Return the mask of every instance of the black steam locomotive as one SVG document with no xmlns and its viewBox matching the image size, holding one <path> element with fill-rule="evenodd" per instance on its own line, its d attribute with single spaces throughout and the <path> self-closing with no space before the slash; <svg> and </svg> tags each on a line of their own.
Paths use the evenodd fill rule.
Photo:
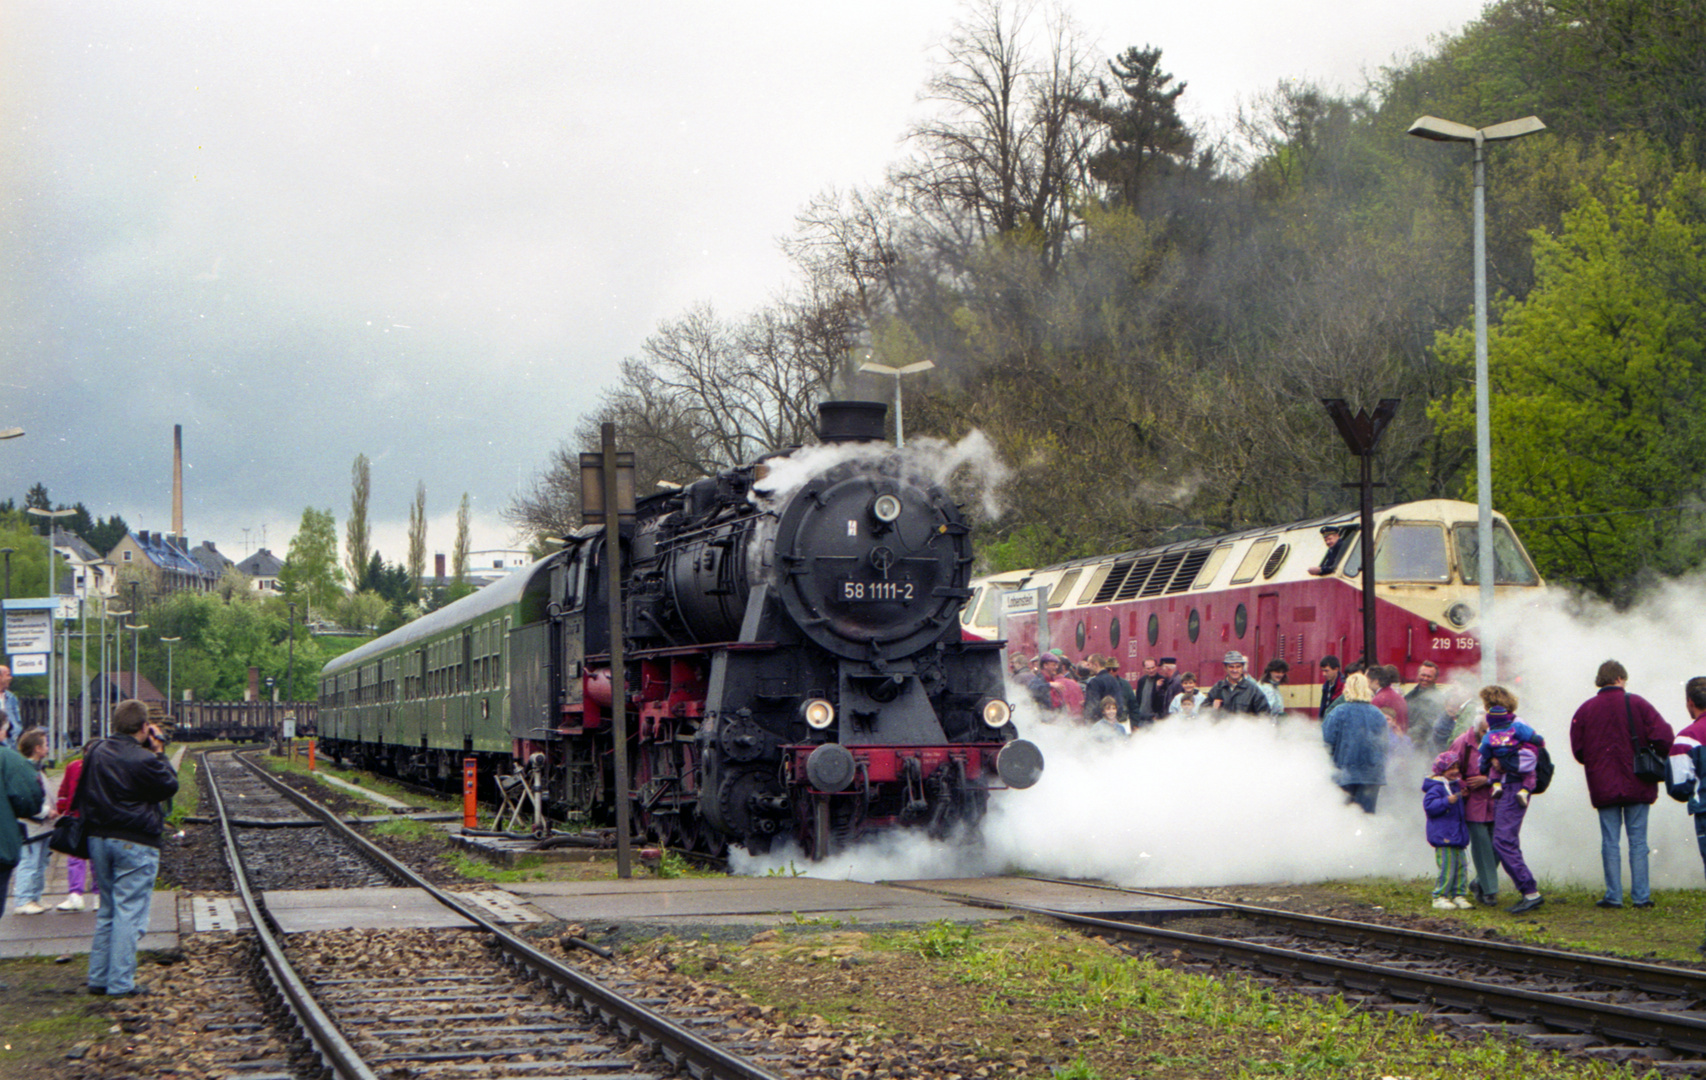
<svg viewBox="0 0 1706 1080">
<path fill-rule="evenodd" d="M 634 525 L 621 528 L 625 665 L 632 808 L 646 831 L 672 844 L 715 852 L 734 842 L 760 853 L 785 836 L 820 858 L 873 831 L 910 826 L 941 838 L 981 820 L 990 788 L 1034 784 L 1043 766 L 1035 746 L 1016 737 L 1003 691 L 999 643 L 964 640 L 957 617 L 967 597 L 972 560 L 968 527 L 950 498 L 911 455 L 882 444 L 883 404 L 841 401 L 820 407 L 820 445 L 768 458 L 639 502 Z M 485 773 L 529 776 L 551 810 L 609 820 L 615 801 L 605 531 L 596 526 L 576 532 L 564 550 L 330 663 L 323 671 L 319 728 L 324 751 L 418 780 L 458 783 L 463 759 L 474 756 Z"/>
</svg>

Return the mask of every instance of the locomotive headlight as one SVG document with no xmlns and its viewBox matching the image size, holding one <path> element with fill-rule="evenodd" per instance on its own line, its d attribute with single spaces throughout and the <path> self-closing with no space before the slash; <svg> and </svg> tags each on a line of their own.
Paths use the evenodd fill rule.
<svg viewBox="0 0 1706 1080">
<path fill-rule="evenodd" d="M 979 713 L 982 720 L 988 727 L 998 729 L 1004 727 L 1009 721 L 1011 717 L 1011 709 L 1007 702 L 994 698 L 985 698 L 979 705 Z"/>
<path fill-rule="evenodd" d="M 900 499 L 892 494 L 884 494 L 877 497 L 872 504 L 871 511 L 873 515 L 878 521 L 886 524 L 894 522 L 901 515 L 903 507 Z"/>
<path fill-rule="evenodd" d="M 828 728 L 835 722 L 835 710 L 833 704 L 827 700 L 819 698 L 806 701 L 802 706 L 801 712 L 806 723 L 815 730 L 823 730 Z"/>
<path fill-rule="evenodd" d="M 1464 628 L 1474 617 L 1474 609 L 1468 604 L 1461 601 L 1452 605 L 1446 612 L 1446 617 L 1455 627 Z"/>
</svg>

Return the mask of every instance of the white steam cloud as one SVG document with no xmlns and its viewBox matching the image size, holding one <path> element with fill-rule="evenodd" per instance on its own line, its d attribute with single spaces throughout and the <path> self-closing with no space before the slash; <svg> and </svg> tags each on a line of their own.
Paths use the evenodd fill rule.
<svg viewBox="0 0 1706 1080">
<path fill-rule="evenodd" d="M 1040 724 L 1021 691 L 1014 690 L 1020 732 L 1040 744 L 1046 763 L 1042 779 L 1030 790 L 993 793 L 980 847 L 934 842 L 917 835 L 891 834 L 815 865 L 794 851 L 732 861 L 736 873 L 778 872 L 863 881 L 970 876 L 1010 869 L 1156 888 L 1386 876 L 1431 879 L 1436 870 L 1421 808 L 1420 781 L 1431 762 L 1416 754 L 1393 759 L 1374 816 L 1346 805 L 1315 721 L 1296 716 L 1273 722 L 1249 717 L 1164 721 L 1123 740 L 1102 741 L 1077 724 Z M 1550 791 L 1535 798 L 1522 830 L 1525 857 L 1544 889 L 1554 884 L 1601 886 L 1598 819 L 1587 795 L 1584 772 L 1570 754 L 1569 721 L 1578 706 L 1594 694 L 1593 680 L 1600 661 L 1615 657 L 1630 670 L 1629 690 L 1650 699 L 1676 731 L 1688 724 L 1681 684 L 1706 668 L 1706 578 L 1669 584 L 1628 613 L 1571 600 L 1560 591 L 1521 611 L 1507 603 L 1500 612 L 1510 663 L 1501 680 L 1520 697 L 1519 714 L 1545 737 L 1558 769 Z M 1661 791 L 1649 817 L 1650 867 L 1656 887 L 1700 887 L 1702 863 L 1687 810 Z M 1514 891 L 1501 870 L 1500 897 L 1514 900 Z M 1630 886 L 1625 842 L 1623 886 Z"/>
<path fill-rule="evenodd" d="M 911 439 L 899 456 L 904 479 L 947 487 L 953 480 L 965 480 L 975 491 L 985 515 L 992 519 L 1000 515 L 1001 506 L 998 496 L 999 487 L 1011 476 L 1011 469 L 1003 463 L 991 441 L 980 430 L 974 430 L 956 443 L 925 437 Z M 754 485 L 753 502 L 780 507 L 803 485 L 844 462 L 861 461 L 876 467 L 898 453 L 887 443 L 829 443 L 803 447 L 783 457 L 768 459 L 769 475 Z"/>
</svg>

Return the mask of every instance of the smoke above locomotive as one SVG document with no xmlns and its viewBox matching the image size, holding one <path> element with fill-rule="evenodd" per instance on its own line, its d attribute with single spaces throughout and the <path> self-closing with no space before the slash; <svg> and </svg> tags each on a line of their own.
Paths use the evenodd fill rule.
<svg viewBox="0 0 1706 1080">
<path fill-rule="evenodd" d="M 885 829 L 920 829 L 935 837 L 975 833 L 993 788 L 1031 786 L 1041 774 L 1041 753 L 1013 729 L 997 646 L 963 636 L 958 615 L 971 593 L 972 535 L 927 452 L 883 444 L 884 404 L 836 401 L 820 406 L 820 445 L 773 456 L 640 501 L 632 524 L 621 529 L 625 666 L 632 807 L 644 830 L 673 845 L 716 853 L 732 843 L 760 853 L 782 838 L 819 858 Z M 402 772 L 453 778 L 453 760 L 472 751 L 486 770 L 522 777 L 556 815 L 609 820 L 615 804 L 605 533 L 598 527 L 577 531 L 563 551 L 328 665 L 320 722 L 328 749 Z M 466 675 L 438 673 L 463 659 L 484 661 Z"/>
</svg>

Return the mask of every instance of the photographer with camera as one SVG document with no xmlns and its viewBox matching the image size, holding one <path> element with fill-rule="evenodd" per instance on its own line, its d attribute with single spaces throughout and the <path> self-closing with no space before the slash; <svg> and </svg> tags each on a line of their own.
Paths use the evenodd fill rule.
<svg viewBox="0 0 1706 1080">
<path fill-rule="evenodd" d="M 78 795 L 89 838 L 89 859 L 101 896 L 89 963 L 88 985 L 90 993 L 116 996 L 147 992 L 135 983 L 137 945 L 148 925 L 152 893 L 159 867 L 159 847 L 165 820 L 164 806 L 178 793 L 178 778 L 164 754 L 165 739 L 159 728 L 149 723 L 146 705 L 134 699 L 122 702 L 112 713 L 113 738 L 94 741 L 86 750 Z"/>
</svg>

